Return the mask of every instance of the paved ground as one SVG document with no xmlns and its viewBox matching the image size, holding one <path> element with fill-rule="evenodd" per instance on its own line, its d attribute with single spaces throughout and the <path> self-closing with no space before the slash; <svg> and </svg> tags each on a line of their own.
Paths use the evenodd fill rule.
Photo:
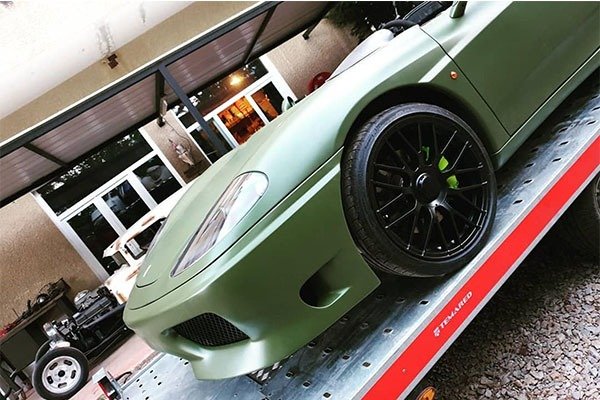
<svg viewBox="0 0 600 400">
<path fill-rule="evenodd" d="M 465 399 L 514 399 L 523 400 L 544 399 L 549 400 L 600 399 L 600 267 L 597 261 L 588 261 L 574 256 L 554 238 L 542 241 L 533 252 L 436 365 L 427 378 L 439 389 L 439 397 L 444 400 Z"/>
</svg>

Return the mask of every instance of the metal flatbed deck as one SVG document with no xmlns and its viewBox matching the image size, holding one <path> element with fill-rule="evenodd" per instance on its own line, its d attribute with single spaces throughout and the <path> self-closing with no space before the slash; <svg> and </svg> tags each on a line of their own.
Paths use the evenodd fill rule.
<svg viewBox="0 0 600 400">
<path fill-rule="evenodd" d="M 546 232 L 600 169 L 600 104 L 598 75 L 594 74 L 557 109 L 511 160 L 510 166 L 498 174 L 499 196 L 497 216 L 490 241 L 477 257 L 465 268 L 449 277 L 430 279 L 412 279 L 382 276 L 382 284 L 378 289 L 312 342 L 295 353 L 261 385 L 245 376 L 221 381 L 196 381 L 186 361 L 169 355 L 161 355 L 133 377 L 121 389 L 123 399 L 133 400 L 184 399 L 294 400 L 319 399 L 391 399 L 406 396 L 501 286 Z"/>
</svg>

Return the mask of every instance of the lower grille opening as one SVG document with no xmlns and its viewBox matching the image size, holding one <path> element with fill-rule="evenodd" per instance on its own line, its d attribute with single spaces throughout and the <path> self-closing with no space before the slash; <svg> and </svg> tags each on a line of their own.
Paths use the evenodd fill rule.
<svg viewBox="0 0 600 400">
<path fill-rule="evenodd" d="M 184 322 L 172 328 L 179 334 L 179 335 L 200 345 L 210 347 L 226 345 L 248 339 L 248 336 L 232 324 L 216 314 L 210 313 L 205 313 Z"/>
</svg>

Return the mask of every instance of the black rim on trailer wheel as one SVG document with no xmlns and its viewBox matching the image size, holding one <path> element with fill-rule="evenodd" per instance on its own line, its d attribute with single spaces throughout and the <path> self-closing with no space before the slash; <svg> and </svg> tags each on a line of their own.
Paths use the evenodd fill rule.
<svg viewBox="0 0 600 400">
<path fill-rule="evenodd" d="M 387 128 L 378 139 L 369 158 L 367 175 L 369 200 L 374 211 L 378 222 L 392 242 L 402 250 L 417 258 L 432 261 L 444 261 L 462 253 L 475 243 L 485 228 L 486 215 L 491 208 L 492 194 L 488 187 L 490 178 L 482 152 L 465 129 L 449 120 L 430 114 L 418 114 L 398 120 Z"/>
</svg>

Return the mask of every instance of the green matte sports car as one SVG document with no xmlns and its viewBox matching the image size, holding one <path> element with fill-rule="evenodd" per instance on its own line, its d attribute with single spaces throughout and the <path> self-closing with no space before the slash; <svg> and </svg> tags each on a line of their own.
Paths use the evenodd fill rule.
<svg viewBox="0 0 600 400">
<path fill-rule="evenodd" d="M 245 144 L 227 154 L 195 181 L 173 210 L 148 253 L 125 312 L 126 324 L 156 349 L 188 359 L 198 379 L 220 379 L 249 373 L 285 358 L 325 330 L 378 286 L 377 270 L 393 274 L 425 277 L 445 275 L 466 265 L 484 246 L 494 219 L 496 199 L 494 171 L 508 162 L 512 154 L 569 93 L 599 67 L 600 2 L 479 2 L 449 6 L 441 3 L 424 3 L 403 18 L 388 23 L 356 48 L 322 87 L 269 124 Z"/>
</svg>

